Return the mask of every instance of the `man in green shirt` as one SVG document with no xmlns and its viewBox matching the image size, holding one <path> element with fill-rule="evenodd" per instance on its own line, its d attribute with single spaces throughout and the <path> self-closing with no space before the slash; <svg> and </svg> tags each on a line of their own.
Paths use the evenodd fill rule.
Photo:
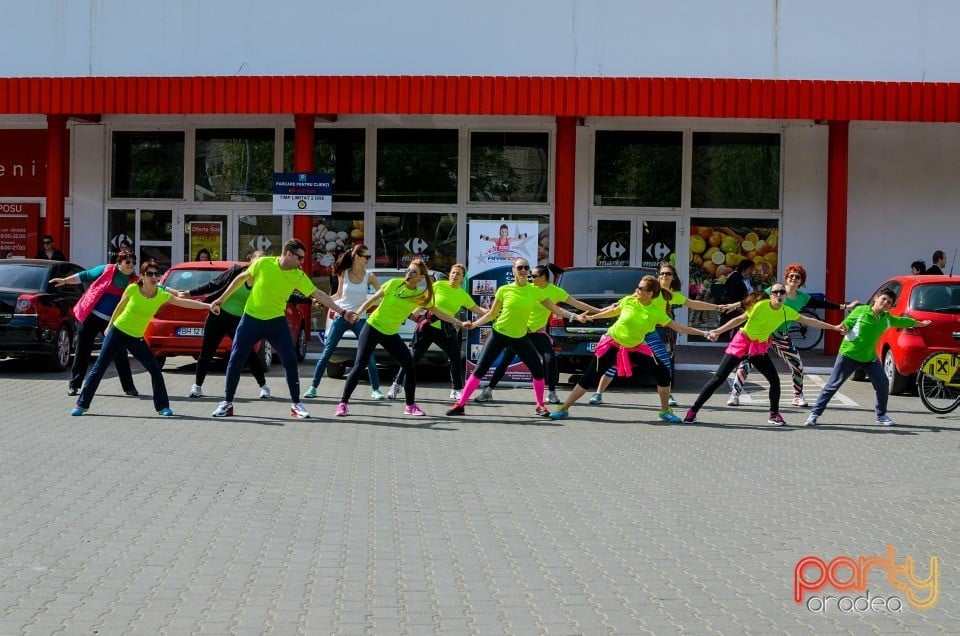
<svg viewBox="0 0 960 636">
<path fill-rule="evenodd" d="M 863 368 L 876 392 L 876 422 L 890 427 L 895 423 L 887 414 L 889 391 L 888 380 L 876 352 L 877 343 L 884 332 L 890 328 L 924 327 L 930 325 L 930 320 L 918 321 L 909 317 L 899 317 L 887 313 L 896 301 L 896 293 L 891 288 L 883 288 L 876 294 L 871 305 L 862 305 L 853 310 L 843 322 L 847 330 L 831 375 L 816 401 L 806 422 L 806 426 L 815 426 L 828 403 L 847 379 L 859 368 Z"/>
</svg>

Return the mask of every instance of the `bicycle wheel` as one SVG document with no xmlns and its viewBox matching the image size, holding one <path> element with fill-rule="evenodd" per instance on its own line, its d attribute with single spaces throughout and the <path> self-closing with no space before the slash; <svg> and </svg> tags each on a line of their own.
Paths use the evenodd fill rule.
<svg viewBox="0 0 960 636">
<path fill-rule="evenodd" d="M 823 337 L 823 333 L 820 328 L 807 326 L 795 321 L 789 328 L 788 333 L 791 339 L 798 350 L 809 350 L 815 348 L 821 341 Z M 820 320 L 820 316 L 811 310 L 801 309 L 800 314 Z"/>
<path fill-rule="evenodd" d="M 917 373 L 918 392 L 921 400 L 925 407 L 933 413 L 942 414 L 950 413 L 960 406 L 960 355 L 947 352 L 935 352 L 925 359 Z"/>
</svg>

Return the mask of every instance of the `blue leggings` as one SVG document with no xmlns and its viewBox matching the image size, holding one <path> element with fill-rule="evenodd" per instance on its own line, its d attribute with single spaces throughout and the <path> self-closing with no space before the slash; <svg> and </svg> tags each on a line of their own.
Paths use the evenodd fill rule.
<svg viewBox="0 0 960 636">
<path fill-rule="evenodd" d="M 127 350 L 141 363 L 151 376 L 154 406 L 157 411 L 169 408 L 169 400 L 161 370 L 156 358 L 143 338 L 138 338 L 127 334 L 112 325 L 106 332 L 97 361 L 87 376 L 76 405 L 83 408 L 89 408 L 98 386 L 110 363 L 122 355 L 125 359 Z"/>
<path fill-rule="evenodd" d="M 292 403 L 300 402 L 300 390 L 299 371 L 294 340 L 285 316 L 264 320 L 254 318 L 244 313 L 236 330 L 226 372 L 225 400 L 232 403 L 246 359 L 258 340 L 267 340 L 279 357 L 284 369 Z"/>
</svg>

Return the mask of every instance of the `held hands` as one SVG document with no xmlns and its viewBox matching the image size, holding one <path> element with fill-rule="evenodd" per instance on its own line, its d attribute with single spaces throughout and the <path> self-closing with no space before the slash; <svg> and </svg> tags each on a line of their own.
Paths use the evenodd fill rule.
<svg viewBox="0 0 960 636">
<path fill-rule="evenodd" d="M 709 341 L 713 342 L 717 342 L 719 339 L 719 334 L 714 330 L 708 330 L 706 333 L 706 337 Z"/>
<path fill-rule="evenodd" d="M 461 321 L 460 325 L 462 329 L 468 331 L 474 328 L 474 326 L 473 321 L 469 320 L 465 321 Z"/>
<path fill-rule="evenodd" d="M 588 315 L 587 311 L 581 312 L 583 313 L 577 314 L 571 313 L 570 317 L 571 321 L 576 320 L 584 324 L 588 321 Z"/>
<path fill-rule="evenodd" d="M 832 329 L 840 332 L 841 334 L 846 335 L 848 330 L 847 329 L 847 328 L 844 324 L 840 323 L 841 324 L 833 325 L 831 327 Z"/>
<path fill-rule="evenodd" d="M 740 305 L 739 303 L 728 303 L 730 304 L 718 305 L 718 311 L 722 313 L 728 313 L 737 309 L 739 309 Z"/>
<path fill-rule="evenodd" d="M 346 310 L 341 316 L 350 324 L 355 324 L 359 318 L 359 314 L 351 310 Z"/>
<path fill-rule="evenodd" d="M 209 305 L 209 311 L 215 315 L 219 315 L 221 312 L 221 308 L 219 304 L 215 304 L 213 303 Z M 179 293 L 183 293 L 185 292 L 181 292 Z"/>
<path fill-rule="evenodd" d="M 188 299 L 191 297 L 190 296 L 189 292 L 185 291 L 179 291 L 175 294 L 178 298 L 183 299 Z"/>
</svg>

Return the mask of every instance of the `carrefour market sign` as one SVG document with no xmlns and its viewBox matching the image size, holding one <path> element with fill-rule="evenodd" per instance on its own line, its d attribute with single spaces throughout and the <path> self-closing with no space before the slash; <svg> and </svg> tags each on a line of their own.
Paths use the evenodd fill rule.
<svg viewBox="0 0 960 636">
<path fill-rule="evenodd" d="M 332 215 L 332 175 L 324 173 L 275 173 L 273 191 L 273 214 Z"/>
</svg>

